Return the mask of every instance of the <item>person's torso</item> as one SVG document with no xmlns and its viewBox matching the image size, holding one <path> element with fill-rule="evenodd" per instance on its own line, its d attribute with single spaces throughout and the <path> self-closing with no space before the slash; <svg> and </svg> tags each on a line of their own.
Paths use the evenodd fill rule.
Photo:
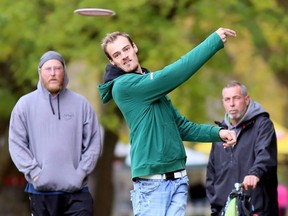
<svg viewBox="0 0 288 216">
<path fill-rule="evenodd" d="M 130 131 L 131 157 L 131 162 L 132 176 L 135 177 L 164 173 L 185 168 L 186 156 L 185 151 L 174 117 L 172 105 L 165 96 L 151 103 L 146 103 L 141 100 L 134 97 L 133 94 L 129 92 L 129 87 L 126 82 L 125 85 L 121 82 L 121 77 L 114 84 L 112 93 L 115 102 L 121 111 L 129 127 Z M 125 86 L 125 89 L 119 90 L 120 86 Z"/>
<path fill-rule="evenodd" d="M 243 123 L 242 128 L 237 138 L 237 144 L 233 147 L 223 149 L 222 142 L 214 143 L 213 153 L 214 161 L 214 170 L 218 170 L 215 173 L 215 192 L 218 197 L 218 201 L 224 205 L 230 192 L 233 190 L 235 182 L 242 183 L 246 175 L 248 175 L 254 171 L 257 160 L 263 160 L 255 156 L 262 150 L 255 146 L 259 140 L 258 134 L 261 126 L 261 122 L 267 117 L 259 117 Z M 277 193 L 276 189 L 277 183 L 277 165 L 272 170 L 268 171 L 258 184 L 255 190 L 246 191 L 247 195 L 251 196 L 251 201 L 256 209 L 258 211 L 275 212 L 271 207 L 277 204 L 277 200 L 273 200 Z M 271 139 L 271 142 L 276 142 L 275 140 Z M 263 151 L 265 151 L 265 147 L 263 147 Z M 257 167 L 257 169 L 261 169 L 261 167 Z"/>
</svg>

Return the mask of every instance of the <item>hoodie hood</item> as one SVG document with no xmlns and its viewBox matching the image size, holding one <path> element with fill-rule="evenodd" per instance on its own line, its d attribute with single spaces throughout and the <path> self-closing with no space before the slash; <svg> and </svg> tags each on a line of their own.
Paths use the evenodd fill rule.
<svg viewBox="0 0 288 216">
<path fill-rule="evenodd" d="M 111 64 L 107 64 L 105 71 L 104 78 L 104 84 L 102 84 L 98 85 L 98 91 L 99 89 L 101 99 L 103 103 L 105 103 L 109 102 L 112 98 L 112 89 L 114 82 L 115 79 L 123 75 L 128 74 L 120 68 Z M 149 73 L 149 71 L 145 68 L 141 67 L 143 72 L 145 73 Z M 133 73 L 138 74 L 135 72 L 130 72 L 128 73 Z M 140 73 L 139 75 L 141 75 Z"/>
<path fill-rule="evenodd" d="M 125 74 L 126 72 L 116 66 L 115 66 L 111 64 L 107 64 L 106 67 L 104 77 L 104 83 L 106 83 L 116 78 Z"/>
<path fill-rule="evenodd" d="M 259 103 L 254 101 L 251 98 L 246 112 L 242 118 L 238 123 L 237 125 L 233 126 L 230 124 L 229 117 L 229 116 L 226 112 L 225 115 L 224 120 L 226 125 L 228 126 L 228 129 L 235 129 L 237 130 L 242 127 L 241 126 L 243 122 L 246 122 L 257 116 L 261 114 L 265 114 L 269 115 Z"/>
<path fill-rule="evenodd" d="M 102 101 L 104 104 L 108 102 L 112 99 L 112 89 L 114 81 L 112 80 L 106 83 L 102 84 L 100 84 L 98 85 L 98 89 L 100 94 L 100 97 Z"/>
<path fill-rule="evenodd" d="M 41 93 L 42 94 L 49 99 L 50 106 L 52 111 L 53 115 L 55 115 L 55 110 L 52 104 L 52 99 L 53 97 L 49 91 L 44 87 L 41 77 L 41 68 L 45 62 L 46 62 L 49 60 L 55 59 L 59 61 L 63 64 L 64 70 L 64 81 L 62 89 L 60 91 L 57 96 L 58 115 L 59 121 L 60 119 L 60 105 L 59 107 L 60 101 L 60 95 L 64 94 L 65 91 L 67 87 L 69 80 L 66 68 L 65 60 L 64 59 L 61 55 L 61 54 L 55 51 L 48 51 L 42 55 L 39 62 L 38 67 L 38 72 L 39 80 L 37 86 L 37 88 Z"/>
<path fill-rule="evenodd" d="M 102 84 L 98 85 L 98 88 L 102 102 L 105 103 L 109 102 L 112 98 L 112 89 L 114 81 L 114 79 L 118 78 L 120 76 L 124 75 L 125 73 L 123 70 L 111 64 L 107 64 L 105 71 L 104 78 L 104 84 Z"/>
</svg>

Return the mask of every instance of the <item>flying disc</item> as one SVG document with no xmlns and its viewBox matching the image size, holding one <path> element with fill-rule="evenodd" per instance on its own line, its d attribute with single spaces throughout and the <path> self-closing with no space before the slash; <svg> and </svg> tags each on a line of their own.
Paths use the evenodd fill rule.
<svg viewBox="0 0 288 216">
<path fill-rule="evenodd" d="M 73 12 L 84 16 L 112 16 L 116 14 L 114 11 L 106 9 L 100 8 L 81 8 L 76 10 Z"/>
</svg>

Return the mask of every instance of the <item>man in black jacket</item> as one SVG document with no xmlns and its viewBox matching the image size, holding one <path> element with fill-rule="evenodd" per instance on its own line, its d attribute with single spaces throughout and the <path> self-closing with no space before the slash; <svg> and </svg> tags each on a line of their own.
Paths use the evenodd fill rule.
<svg viewBox="0 0 288 216">
<path fill-rule="evenodd" d="M 234 189 L 234 184 L 239 182 L 243 184 L 244 192 L 251 197 L 251 202 L 254 207 L 254 214 L 260 216 L 278 216 L 277 186 L 278 182 L 277 177 L 277 142 L 275 130 L 272 122 L 269 118 L 269 114 L 265 111 L 261 105 L 250 98 L 244 85 L 235 81 L 233 81 L 224 87 L 222 92 L 223 100 L 223 104 L 226 111 L 223 123 L 217 123 L 223 127 L 231 130 L 235 130 L 237 135 L 237 145 L 224 149 L 221 142 L 213 143 L 207 168 L 206 190 L 208 199 L 211 206 L 211 215 L 218 216 L 225 205 L 230 192 Z"/>
</svg>

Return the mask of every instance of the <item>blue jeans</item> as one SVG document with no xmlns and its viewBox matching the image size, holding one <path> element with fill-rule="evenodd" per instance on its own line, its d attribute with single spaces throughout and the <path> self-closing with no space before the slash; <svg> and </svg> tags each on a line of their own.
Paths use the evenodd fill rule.
<svg viewBox="0 0 288 216">
<path fill-rule="evenodd" d="M 185 214 L 187 202 L 188 192 L 188 183 L 189 181 L 186 175 L 185 177 L 173 180 L 167 180 L 137 179 L 133 184 L 134 188 L 131 192 L 131 198 L 133 210 L 135 216 L 184 216 Z"/>
</svg>

